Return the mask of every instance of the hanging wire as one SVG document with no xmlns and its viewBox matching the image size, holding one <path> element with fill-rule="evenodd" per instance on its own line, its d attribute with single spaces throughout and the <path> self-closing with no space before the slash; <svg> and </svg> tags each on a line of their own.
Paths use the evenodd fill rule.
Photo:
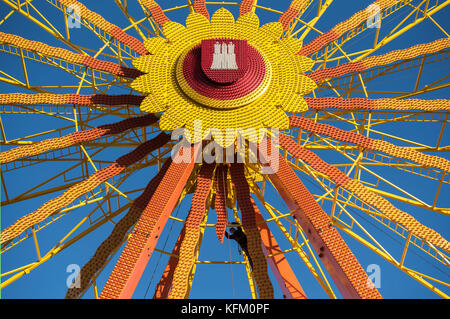
<svg viewBox="0 0 450 319">
<path fill-rule="evenodd" d="M 156 268 L 157 270 L 160 263 L 162 255 L 162 253 L 160 253 L 156 264 L 153 271 L 150 281 L 147 286 L 146 291 L 144 297 L 144 299 L 146 299 L 149 289 L 153 281 L 156 272 Z M 172 233 L 172 229 L 175 223 L 175 222 L 173 219 L 167 236 L 164 243 L 162 250 L 165 250 L 165 248 L 171 233 Z M 181 204 L 182 203 L 180 203 L 177 208 L 176 212 L 175 213 L 175 217 L 177 217 Z"/>
<path fill-rule="evenodd" d="M 233 295 L 233 299 L 235 299 L 235 295 L 234 280 L 232 265 L 231 258 L 231 249 L 230 240 L 227 238 L 228 245 L 229 251 L 230 273 L 231 275 L 232 287 Z M 221 177 L 223 186 L 224 196 L 227 196 L 226 195 L 225 188 L 226 190 L 226 184 L 225 169 L 222 169 L 221 172 Z M 228 220 L 228 212 L 227 214 L 227 222 Z M 225 210 L 227 209 L 225 203 Z M 228 199 L 225 197 L 225 201 Z"/>
<path fill-rule="evenodd" d="M 233 299 L 235 299 L 235 295 L 234 280 L 233 272 L 232 268 L 231 255 L 231 250 L 230 241 L 228 238 L 227 242 L 228 241 L 229 254 L 230 268 L 231 279 L 232 283 Z"/>
</svg>

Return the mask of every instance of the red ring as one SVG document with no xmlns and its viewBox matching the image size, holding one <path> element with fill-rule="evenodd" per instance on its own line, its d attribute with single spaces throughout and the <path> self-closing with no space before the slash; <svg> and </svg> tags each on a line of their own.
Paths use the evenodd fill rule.
<svg viewBox="0 0 450 319">
<path fill-rule="evenodd" d="M 183 75 L 190 87 L 198 93 L 206 97 L 221 100 L 230 100 L 240 98 L 245 96 L 257 89 L 263 81 L 265 76 L 265 63 L 263 58 L 257 50 L 250 46 L 248 48 L 248 70 L 244 76 L 231 84 L 221 84 L 214 82 L 207 77 L 202 70 L 201 63 L 201 45 L 198 45 L 188 52 L 183 62 Z"/>
</svg>

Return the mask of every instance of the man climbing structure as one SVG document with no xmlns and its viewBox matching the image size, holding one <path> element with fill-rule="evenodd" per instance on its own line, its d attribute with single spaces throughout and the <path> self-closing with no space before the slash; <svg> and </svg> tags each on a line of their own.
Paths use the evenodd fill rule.
<svg viewBox="0 0 450 319">
<path fill-rule="evenodd" d="M 243 232 L 241 227 L 239 227 L 233 228 L 230 228 L 230 230 L 231 235 L 228 234 L 228 232 L 225 232 L 225 236 L 229 239 L 233 239 L 237 242 L 241 249 L 246 255 L 249 261 L 251 267 L 253 270 L 253 265 L 252 260 L 248 251 L 247 242 L 247 238 L 245 234 Z"/>
</svg>

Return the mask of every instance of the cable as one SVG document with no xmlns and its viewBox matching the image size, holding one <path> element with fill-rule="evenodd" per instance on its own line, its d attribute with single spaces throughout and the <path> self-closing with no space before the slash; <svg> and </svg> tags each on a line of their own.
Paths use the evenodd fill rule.
<svg viewBox="0 0 450 319">
<path fill-rule="evenodd" d="M 234 280 L 232 268 L 231 257 L 231 249 L 230 242 L 229 238 L 227 238 L 229 250 L 229 257 L 230 265 L 230 269 L 232 284 L 233 295 L 233 299 L 235 299 L 235 295 Z"/>
<path fill-rule="evenodd" d="M 147 295 L 147 294 L 152 283 L 156 270 L 158 267 L 160 263 L 161 258 L 163 254 L 161 253 L 160 253 L 156 264 L 153 271 L 150 281 L 147 286 L 146 291 L 144 297 L 145 300 Z M 175 221 L 173 219 L 168 233 L 168 234 L 164 243 L 163 248 L 162 250 L 166 249 L 165 248 L 169 238 L 172 231 L 173 226 L 175 223 Z M 182 203 L 180 203 L 177 208 L 176 212 L 175 213 L 175 217 L 177 217 L 181 204 Z"/>
<path fill-rule="evenodd" d="M 230 271 L 232 284 L 233 295 L 233 299 L 235 299 L 234 277 L 233 274 L 231 259 L 231 250 L 230 239 L 228 238 L 227 237 L 229 252 Z M 222 189 L 224 190 L 225 201 L 227 200 L 226 195 L 227 194 L 226 189 L 226 178 L 225 174 L 226 172 L 225 168 L 221 170 Z M 226 204 L 225 205 L 225 209 L 227 209 Z M 227 215 L 227 222 L 228 220 L 228 213 Z"/>
</svg>

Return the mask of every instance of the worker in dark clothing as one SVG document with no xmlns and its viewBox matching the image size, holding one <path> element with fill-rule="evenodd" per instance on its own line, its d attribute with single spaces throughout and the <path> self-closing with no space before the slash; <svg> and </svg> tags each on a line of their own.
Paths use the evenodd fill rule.
<svg viewBox="0 0 450 319">
<path fill-rule="evenodd" d="M 225 232 L 225 236 L 229 239 L 234 239 L 245 253 L 249 261 L 251 267 L 253 270 L 253 265 L 252 260 L 248 251 L 247 243 L 247 239 L 246 235 L 245 235 L 242 230 L 240 226 L 236 228 L 230 228 L 231 235 L 228 234 L 228 232 Z"/>
</svg>

